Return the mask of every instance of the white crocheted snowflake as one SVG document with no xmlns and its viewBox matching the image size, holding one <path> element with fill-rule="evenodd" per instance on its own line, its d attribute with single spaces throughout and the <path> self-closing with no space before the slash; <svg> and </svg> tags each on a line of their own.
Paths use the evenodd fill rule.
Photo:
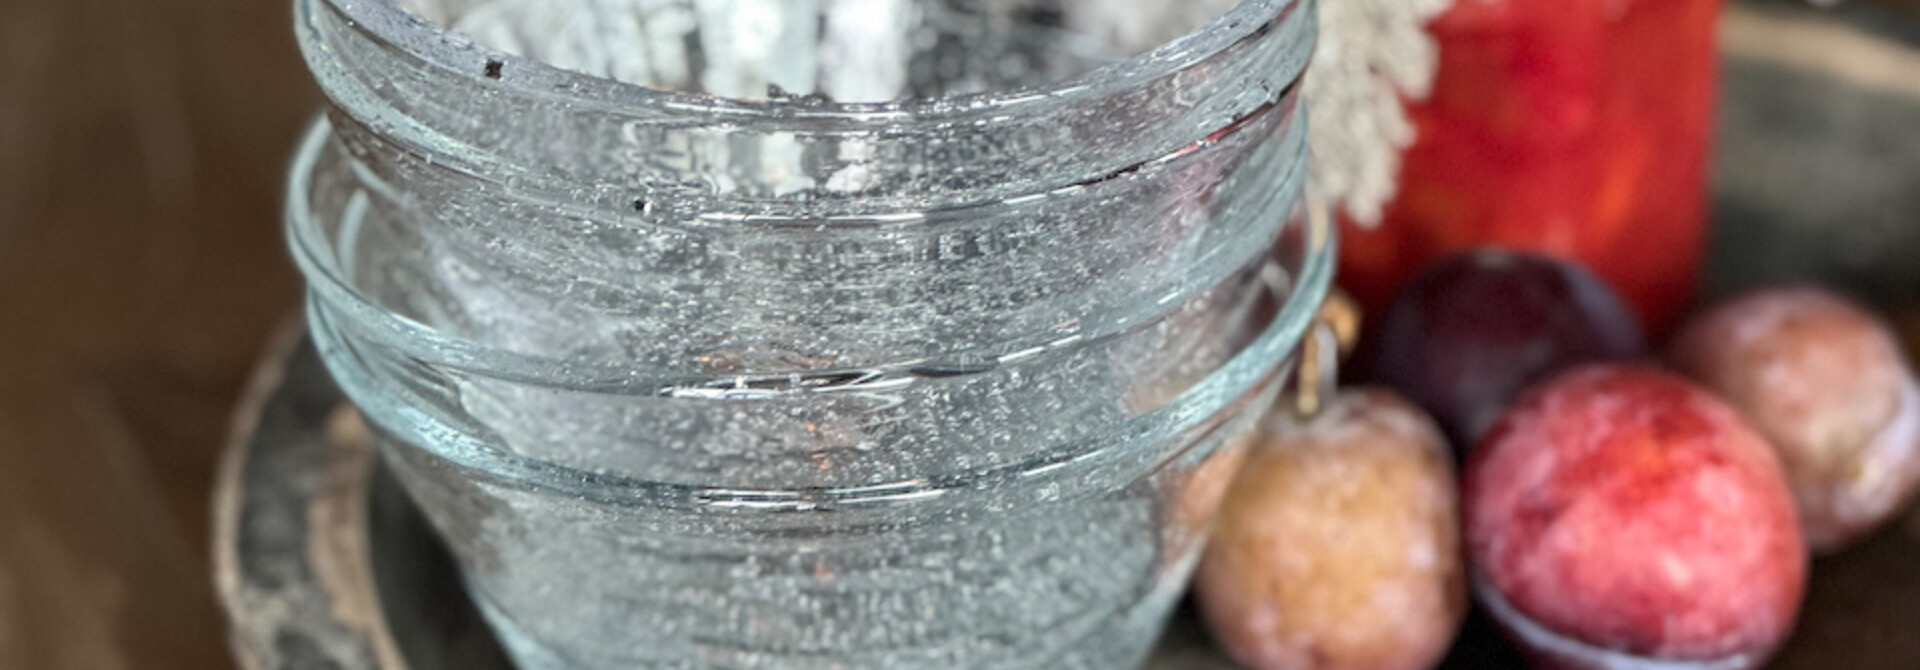
<svg viewBox="0 0 1920 670">
<path fill-rule="evenodd" d="M 1377 225 L 1388 202 L 1395 196 L 1402 153 L 1417 137 L 1404 105 L 1405 99 L 1421 99 L 1429 94 L 1438 66 L 1438 45 L 1425 27 L 1455 0 L 1322 0 L 1319 5 L 1320 39 L 1306 83 L 1313 155 L 1312 167 L 1318 189 L 1330 202 L 1339 203 L 1358 224 Z"/>
</svg>

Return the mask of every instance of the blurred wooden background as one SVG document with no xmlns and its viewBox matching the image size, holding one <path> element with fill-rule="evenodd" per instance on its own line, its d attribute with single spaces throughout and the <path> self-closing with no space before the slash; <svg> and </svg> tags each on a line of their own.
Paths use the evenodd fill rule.
<svg viewBox="0 0 1920 670">
<path fill-rule="evenodd" d="M 208 669 L 231 668 L 209 577 L 207 496 L 231 403 L 267 333 L 299 304 L 296 276 L 279 242 L 278 211 L 285 167 L 298 131 L 315 110 L 318 98 L 293 47 L 289 0 L 0 0 L 0 670 Z"/>
<path fill-rule="evenodd" d="M 285 166 L 297 133 L 318 102 L 292 44 L 288 0 L 0 0 L 0 670 L 217 670 L 231 666 L 208 574 L 208 491 L 233 400 L 270 331 L 299 304 L 298 282 L 279 240 L 278 209 Z M 1919 12 L 1920 0 L 1889 0 Z"/>
</svg>

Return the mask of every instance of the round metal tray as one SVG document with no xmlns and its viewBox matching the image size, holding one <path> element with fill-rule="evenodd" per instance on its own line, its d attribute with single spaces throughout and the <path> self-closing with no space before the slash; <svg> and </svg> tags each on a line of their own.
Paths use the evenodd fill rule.
<svg viewBox="0 0 1920 670">
<path fill-rule="evenodd" d="M 453 564 L 407 496 L 380 467 L 361 424 L 295 326 L 265 359 L 239 411 L 216 502 L 216 570 L 238 660 L 250 670 L 329 668 L 340 670 L 490 670 L 510 668 L 461 587 Z M 1726 74 L 1716 184 L 1718 216 L 1708 292 L 1723 293 L 1771 281 L 1816 280 L 1843 287 L 1898 314 L 1920 305 L 1920 217 L 1920 48 L 1920 35 L 1893 33 L 1863 9 L 1838 18 L 1777 3 L 1733 7 L 1725 25 Z M 1816 566 L 1802 623 L 1775 668 L 1920 669 L 1920 514 L 1893 524 L 1876 539 Z M 1190 613 L 1180 613 L 1149 670 L 1222 670 L 1232 667 L 1213 650 Z M 1516 668 L 1522 664 L 1483 621 L 1472 619 L 1443 668 Z"/>
</svg>

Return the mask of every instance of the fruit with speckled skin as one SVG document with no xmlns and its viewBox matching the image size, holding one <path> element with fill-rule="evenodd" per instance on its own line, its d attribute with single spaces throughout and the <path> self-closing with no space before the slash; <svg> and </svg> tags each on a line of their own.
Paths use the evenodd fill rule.
<svg viewBox="0 0 1920 670">
<path fill-rule="evenodd" d="M 1892 332 L 1879 318 L 1849 301 L 1814 288 L 1764 290 L 1730 301 L 1687 323 L 1670 348 L 1670 362 L 1741 410 L 1779 452 L 1798 502 L 1803 534 L 1817 552 L 1839 550 L 1878 527 L 1911 499 L 1920 483 L 1920 399 L 1912 372 Z"/>
<path fill-rule="evenodd" d="M 1540 667 L 1570 669 L 1647 668 L 1646 661 L 1669 662 L 1661 668 L 1741 669 L 1760 666 L 1789 634 L 1805 587 L 1807 560 L 1787 483 L 1771 447 L 1733 408 L 1681 377 L 1645 366 L 1610 364 L 1578 368 L 1526 393 L 1491 430 L 1467 463 L 1463 487 L 1466 541 L 1481 603 Z"/>
<path fill-rule="evenodd" d="M 1405 285 L 1367 337 L 1358 362 L 1368 382 L 1393 386 L 1433 414 L 1458 448 L 1467 449 L 1513 398 L 1527 386 L 1580 363 L 1636 359 L 1644 353 L 1642 335 L 1636 319 L 1606 285 L 1581 267 L 1541 256 L 1483 249 L 1445 259 Z"/>
<path fill-rule="evenodd" d="M 1159 561 L 1162 567 L 1188 566 L 1197 556 L 1213 526 L 1222 502 L 1255 438 L 1251 431 L 1234 435 L 1201 460 L 1183 459 L 1155 476 L 1155 486 L 1160 492 L 1164 520 L 1160 530 Z"/>
<path fill-rule="evenodd" d="M 1298 420 L 1285 407 L 1269 418 L 1228 494 L 1194 584 L 1202 611 L 1216 638 L 1237 662 L 1251 670 L 1426 670 L 1442 657 L 1459 628 L 1467 600 L 1458 533 L 1458 510 L 1450 456 L 1436 427 L 1417 407 L 1385 390 L 1344 392 L 1313 419 Z"/>
</svg>

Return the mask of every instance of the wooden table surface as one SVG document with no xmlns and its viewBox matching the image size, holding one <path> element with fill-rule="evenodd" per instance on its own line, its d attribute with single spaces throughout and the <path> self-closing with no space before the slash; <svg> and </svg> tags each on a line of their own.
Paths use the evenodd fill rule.
<svg viewBox="0 0 1920 670">
<path fill-rule="evenodd" d="M 231 666 L 224 645 L 224 624 L 213 602 L 208 563 L 208 493 L 231 402 L 271 330 L 298 305 L 298 282 L 279 240 L 278 211 L 285 167 L 297 133 L 319 101 L 291 44 L 289 0 L 7 0 L 0 3 L 0 670 L 217 670 Z M 1919 10 L 1920 0 L 1895 0 Z"/>
</svg>

